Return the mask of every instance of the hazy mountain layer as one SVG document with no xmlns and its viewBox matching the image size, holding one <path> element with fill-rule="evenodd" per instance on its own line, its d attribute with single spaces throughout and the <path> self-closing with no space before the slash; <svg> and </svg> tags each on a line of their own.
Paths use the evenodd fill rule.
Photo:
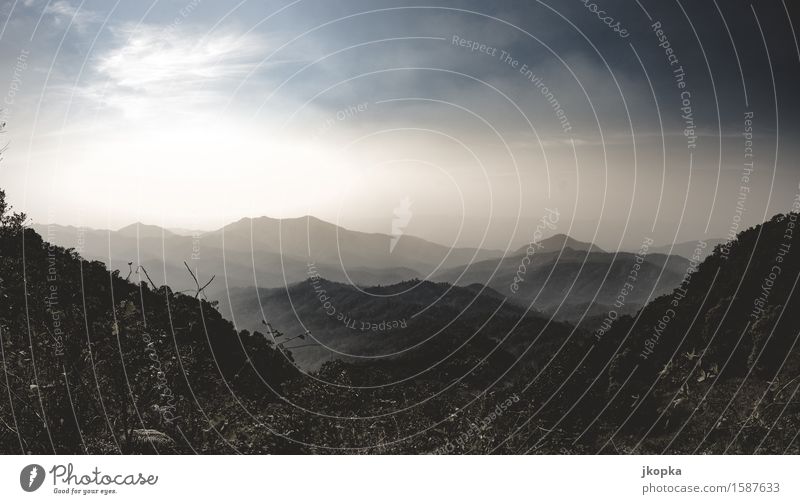
<svg viewBox="0 0 800 504">
<path fill-rule="evenodd" d="M 264 330 L 264 319 L 291 338 L 304 333 L 304 338 L 296 338 L 286 347 L 291 348 L 296 361 L 305 367 L 316 368 L 325 360 L 338 359 L 359 362 L 368 362 L 378 356 L 400 357 L 411 350 L 417 355 L 423 351 L 425 356 L 410 362 L 409 367 L 418 368 L 440 353 L 430 348 L 439 348 L 443 342 L 467 337 L 479 331 L 483 337 L 498 341 L 510 336 L 507 347 L 520 344 L 547 324 L 547 318 L 510 303 L 494 290 L 478 285 L 455 287 L 444 283 L 420 282 L 407 282 L 385 287 L 373 287 L 362 290 L 351 286 L 315 277 L 287 288 L 265 289 L 237 289 L 231 293 L 230 301 L 237 326 L 254 330 Z M 553 323 L 552 327 L 563 331 L 563 324 Z M 227 305 L 222 313 L 230 314 Z M 530 335 L 521 340 L 521 333 Z"/>
<path fill-rule="evenodd" d="M 250 286 L 271 287 L 283 286 L 306 280 L 309 264 L 313 264 L 322 276 L 331 280 L 362 285 L 390 284 L 425 276 L 439 268 L 457 265 L 500 254 L 492 251 L 459 248 L 453 249 L 411 236 L 400 236 L 392 249 L 392 236 L 352 231 L 312 218 L 287 219 L 281 220 L 263 217 L 256 219 L 244 219 L 216 231 L 190 236 L 182 236 L 155 226 L 135 224 L 116 231 L 83 229 L 69 226 L 35 225 L 34 229 L 51 242 L 66 247 L 74 248 L 85 257 L 103 261 L 112 269 L 118 269 L 123 277 L 140 264 L 144 266 L 155 283 L 167 283 L 176 290 L 190 290 L 197 287 L 183 262 L 187 262 L 202 283 L 216 275 L 215 280 L 206 292 L 220 298 L 225 289 Z"/>
<path fill-rule="evenodd" d="M 590 308 L 586 315 L 595 315 L 605 307 L 611 307 L 621 313 L 633 312 L 654 297 L 669 292 L 681 282 L 687 271 L 690 261 L 683 257 L 649 253 L 638 255 L 629 252 L 611 253 L 589 251 L 589 246 L 579 250 L 567 248 L 550 251 L 546 246 L 541 253 L 536 247 L 532 254 L 524 254 L 498 259 L 492 259 L 450 269 L 435 276 L 435 280 L 462 285 L 480 282 L 509 297 L 510 301 L 525 306 L 533 305 L 536 309 L 563 320 L 578 321 L 585 313 L 579 307 Z"/>
</svg>

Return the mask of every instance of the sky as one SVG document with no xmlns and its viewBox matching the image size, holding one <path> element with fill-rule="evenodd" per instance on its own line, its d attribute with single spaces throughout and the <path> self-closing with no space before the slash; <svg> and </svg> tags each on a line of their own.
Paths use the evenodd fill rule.
<svg viewBox="0 0 800 504">
<path fill-rule="evenodd" d="M 505 249 L 529 242 L 538 222 L 555 209 L 560 217 L 551 232 L 566 233 L 609 249 L 634 248 L 650 237 L 658 243 L 723 237 L 788 209 L 799 191 L 798 136 L 800 129 L 800 51 L 797 44 L 798 18 L 793 2 L 609 0 L 519 2 L 359 0 L 242 1 L 176 0 L 137 1 L 0 0 L 0 89 L 5 153 L 0 168 L 0 184 L 11 202 L 34 222 L 116 229 L 137 221 L 171 228 L 212 230 L 247 216 L 293 217 L 312 215 L 356 230 L 390 233 L 398 212 L 408 215 L 406 232 L 440 243 Z"/>
</svg>

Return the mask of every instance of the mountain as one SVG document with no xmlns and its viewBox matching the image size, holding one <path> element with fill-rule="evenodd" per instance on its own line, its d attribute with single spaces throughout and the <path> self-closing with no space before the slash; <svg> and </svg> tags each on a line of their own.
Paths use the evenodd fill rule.
<svg viewBox="0 0 800 504">
<path fill-rule="evenodd" d="M 481 283 L 509 296 L 510 301 L 525 306 L 529 305 L 558 319 L 577 322 L 584 316 L 594 315 L 617 303 L 615 310 L 621 313 L 633 313 L 654 297 L 669 292 L 681 282 L 690 263 L 683 257 L 648 253 L 638 260 L 636 254 L 625 252 L 614 253 L 598 252 L 598 247 L 573 241 L 561 235 L 545 249 L 534 248 L 533 255 L 520 254 L 500 259 L 491 259 L 449 269 L 435 276 L 434 280 L 460 285 Z M 552 247 L 572 243 L 583 250 L 566 248 L 549 251 Z M 635 282 L 628 278 L 635 274 Z"/>
<path fill-rule="evenodd" d="M 160 239 L 163 238 L 168 239 L 175 236 L 175 233 L 155 225 L 148 225 L 138 222 L 124 227 L 116 231 L 116 235 L 123 237 L 143 239 L 150 238 Z"/>
<path fill-rule="evenodd" d="M 536 253 L 549 253 L 558 252 L 564 249 L 568 248 L 572 250 L 579 251 L 604 252 L 602 249 L 593 244 L 576 240 L 564 234 L 558 234 L 540 241 L 536 243 Z M 522 256 L 527 252 L 529 245 L 525 245 L 517 250 L 513 255 L 516 256 Z"/>
<path fill-rule="evenodd" d="M 451 248 L 406 235 L 399 238 L 394 248 L 389 247 L 392 237 L 386 234 L 364 233 L 345 229 L 312 217 L 280 220 L 263 217 L 254 219 L 243 219 L 215 231 L 189 236 L 179 235 L 156 226 L 135 223 L 117 231 L 99 230 L 53 225 L 32 225 L 34 229 L 54 244 L 75 249 L 84 257 L 105 262 L 113 270 L 119 270 L 122 275 L 145 279 L 144 273 L 135 271 L 141 264 L 154 282 L 168 284 L 178 292 L 197 288 L 184 263 L 188 264 L 201 283 L 216 277 L 205 293 L 216 299 L 224 298 L 226 289 L 254 286 L 279 287 L 302 281 L 308 277 L 307 271 L 312 264 L 326 279 L 359 285 L 384 285 L 427 276 L 438 268 L 452 266 L 500 254 L 493 251 L 465 248 Z"/>
<path fill-rule="evenodd" d="M 333 282 L 314 276 L 308 280 L 285 288 L 265 289 L 237 289 L 230 292 L 230 306 L 224 306 L 223 311 L 241 327 L 252 330 L 264 329 L 265 321 L 291 337 L 304 334 L 289 346 L 297 363 L 306 369 L 315 369 L 328 360 L 369 361 L 382 356 L 398 357 L 420 346 L 426 352 L 407 364 L 407 370 L 420 368 L 440 353 L 431 349 L 444 341 L 458 340 L 479 330 L 484 337 L 498 341 L 507 337 L 506 348 L 514 348 L 521 341 L 526 341 L 521 335 L 540 331 L 549 321 L 540 314 L 509 303 L 500 293 L 478 284 L 462 287 L 441 283 L 408 281 L 389 286 L 360 289 L 350 285 Z M 548 332 L 566 334 L 565 325 L 553 322 Z"/>
<path fill-rule="evenodd" d="M 728 242 L 724 239 L 707 239 L 702 241 L 706 242 L 706 247 L 698 248 L 698 240 L 671 244 L 666 244 L 651 248 L 651 253 L 679 255 L 685 258 L 692 258 L 699 250 L 699 258 L 702 260 L 713 252 L 717 246 Z"/>
<path fill-rule="evenodd" d="M 207 232 L 203 230 L 194 229 L 180 228 L 169 228 L 168 231 L 172 233 L 177 235 L 188 236 L 198 236 Z"/>
<path fill-rule="evenodd" d="M 477 284 L 453 285 L 425 280 L 364 288 L 325 280 L 311 267 L 307 279 L 283 289 L 232 289 L 234 321 L 225 320 L 216 303 L 146 281 L 134 283 L 71 250 L 47 242 L 6 206 L 0 190 L 0 336 L 5 394 L 0 395 L 0 453 L 338 453 L 344 450 L 363 453 L 798 453 L 800 360 L 797 285 L 800 275 L 798 214 L 781 215 L 739 234 L 726 250 L 717 249 L 701 263 L 690 262 L 680 286 L 652 300 L 632 316 L 603 314 L 607 306 L 588 304 L 581 306 L 602 322 L 592 329 L 570 326 L 514 304 L 505 293 Z M 559 253 L 581 264 L 611 265 L 605 253 L 567 249 Z M 671 257 L 654 255 L 637 262 L 679 273 Z M 337 359 L 304 352 L 327 344 Z M 531 263 L 552 261 L 542 254 Z"/>
<path fill-rule="evenodd" d="M 377 269 L 388 268 L 410 268 L 427 277 L 435 268 L 457 265 L 500 255 L 500 252 L 468 248 L 454 248 L 437 244 L 409 235 L 401 235 L 395 246 L 391 248 L 392 236 L 387 234 L 358 232 L 346 229 L 310 216 L 290 219 L 275 219 L 264 217 L 253 219 L 245 218 L 201 237 L 234 250 L 269 252 L 303 259 L 311 262 L 343 266 L 347 270 L 360 267 Z"/>
</svg>

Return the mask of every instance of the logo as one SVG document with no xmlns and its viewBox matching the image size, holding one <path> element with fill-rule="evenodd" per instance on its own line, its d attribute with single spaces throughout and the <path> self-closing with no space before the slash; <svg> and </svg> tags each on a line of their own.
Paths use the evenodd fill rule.
<svg viewBox="0 0 800 504">
<path fill-rule="evenodd" d="M 43 467 L 37 464 L 30 464 L 22 469 L 20 476 L 20 484 L 23 490 L 27 492 L 33 492 L 39 489 L 45 478 L 45 471 Z"/>
<path fill-rule="evenodd" d="M 393 211 L 394 217 L 392 221 L 392 228 L 390 244 L 390 253 L 392 253 L 398 241 L 403 234 L 404 230 L 410 222 L 412 215 L 411 209 L 412 201 L 409 197 L 405 197 Z"/>
</svg>

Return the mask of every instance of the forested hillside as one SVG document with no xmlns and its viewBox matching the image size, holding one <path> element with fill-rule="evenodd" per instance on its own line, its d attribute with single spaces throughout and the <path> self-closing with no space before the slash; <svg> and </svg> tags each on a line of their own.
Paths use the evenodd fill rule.
<svg viewBox="0 0 800 504">
<path fill-rule="evenodd" d="M 130 276 L 108 271 L 102 263 L 85 261 L 73 251 L 47 244 L 36 232 L 22 227 L 24 216 L 10 213 L 0 192 L 2 223 L 0 236 L 0 344 L 3 365 L 0 416 L 0 453 L 95 453 L 151 451 L 218 451 L 230 447 L 220 432 L 228 425 L 227 409 L 235 403 L 264 405 L 278 400 L 282 386 L 295 374 L 290 355 L 279 352 L 268 337 L 243 331 L 239 333 L 200 295 L 173 293 L 168 287 L 151 285 L 143 270 Z"/>
</svg>

